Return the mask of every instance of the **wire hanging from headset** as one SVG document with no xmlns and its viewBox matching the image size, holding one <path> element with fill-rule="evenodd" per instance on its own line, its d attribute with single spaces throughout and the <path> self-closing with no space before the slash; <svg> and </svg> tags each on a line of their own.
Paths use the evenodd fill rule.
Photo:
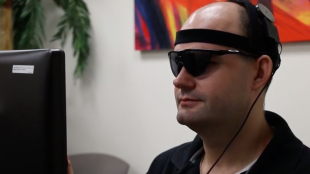
<svg viewBox="0 0 310 174">
<path fill-rule="evenodd" d="M 207 173 L 207 174 L 211 174 L 210 173 L 212 170 L 220 160 L 225 153 L 228 149 L 232 143 L 241 131 L 245 124 L 248 119 L 249 116 L 252 110 L 258 99 L 261 95 L 264 90 L 266 89 L 268 83 L 269 84 L 271 82 L 273 75 L 273 73 L 272 73 L 270 78 L 264 87 L 260 92 L 251 106 L 251 108 L 249 110 L 247 115 L 244 120 L 242 124 L 234 136 L 225 148 L 222 153 L 212 166 Z"/>
<path fill-rule="evenodd" d="M 273 61 L 273 63 L 274 63 L 272 72 L 270 78 L 266 84 L 260 92 L 258 96 L 256 98 L 249 110 L 242 124 L 236 133 L 228 144 L 223 151 L 219 157 L 212 166 L 207 173 L 208 174 L 209 174 L 223 156 L 230 146 L 235 139 L 241 131 L 245 124 L 248 119 L 249 116 L 252 110 L 258 99 L 261 95 L 262 93 L 266 88 L 268 84 L 270 84 L 271 81 L 274 75 L 275 71 L 279 68 L 281 60 L 278 56 L 277 59 L 277 61 Z M 280 45 L 281 49 L 280 54 L 278 51 L 278 55 L 280 55 L 282 52 L 282 44 L 277 42 L 278 46 Z M 268 16 L 266 16 L 265 14 L 263 15 L 269 19 Z M 247 5 L 245 2 L 245 6 Z"/>
</svg>

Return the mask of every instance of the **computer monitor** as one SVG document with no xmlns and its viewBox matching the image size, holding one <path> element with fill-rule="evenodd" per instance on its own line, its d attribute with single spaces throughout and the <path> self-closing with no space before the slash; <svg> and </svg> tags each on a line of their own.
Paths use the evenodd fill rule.
<svg viewBox="0 0 310 174">
<path fill-rule="evenodd" d="M 67 165 L 66 120 L 66 100 L 65 77 L 65 55 L 62 50 L 54 49 L 40 49 L 36 50 L 22 50 L 0 51 L 0 174 L 66 174 Z"/>
</svg>

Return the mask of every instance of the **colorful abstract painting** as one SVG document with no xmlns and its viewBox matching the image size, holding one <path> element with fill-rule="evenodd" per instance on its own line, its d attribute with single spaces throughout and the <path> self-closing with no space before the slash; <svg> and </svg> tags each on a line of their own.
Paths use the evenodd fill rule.
<svg viewBox="0 0 310 174">
<path fill-rule="evenodd" d="M 197 9 L 207 4 L 217 1 L 224 1 L 222 0 L 135 0 L 135 50 L 152 50 L 169 49 L 173 48 L 174 38 L 175 40 L 175 34 L 181 27 L 188 17 Z M 279 31 L 281 43 L 291 42 L 310 41 L 310 0 L 251 0 L 252 4 L 262 3 L 269 7 L 273 13 L 276 19 L 275 24 Z"/>
</svg>

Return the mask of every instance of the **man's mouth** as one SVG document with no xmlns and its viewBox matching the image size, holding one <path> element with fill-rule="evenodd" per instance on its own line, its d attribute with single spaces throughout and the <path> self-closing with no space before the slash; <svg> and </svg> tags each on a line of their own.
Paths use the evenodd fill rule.
<svg viewBox="0 0 310 174">
<path fill-rule="evenodd" d="M 196 104 L 196 103 L 202 101 L 200 100 L 188 98 L 182 98 L 179 100 L 179 104 L 183 106 L 190 106 Z"/>
</svg>

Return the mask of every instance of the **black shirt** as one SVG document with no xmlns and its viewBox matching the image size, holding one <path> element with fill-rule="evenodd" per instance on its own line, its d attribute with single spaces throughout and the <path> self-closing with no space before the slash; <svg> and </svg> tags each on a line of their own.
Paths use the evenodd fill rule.
<svg viewBox="0 0 310 174">
<path fill-rule="evenodd" d="M 269 111 L 265 111 L 265 118 L 269 125 L 275 128 L 274 136 L 273 137 L 257 161 L 247 173 L 248 174 L 310 174 L 310 149 L 306 146 L 293 134 L 285 120 L 278 115 Z M 153 161 L 147 173 L 148 174 L 199 174 L 199 165 L 201 156 L 196 155 L 203 145 L 202 141 L 198 135 L 192 142 L 188 142 L 168 150 L 158 155 Z"/>
</svg>

